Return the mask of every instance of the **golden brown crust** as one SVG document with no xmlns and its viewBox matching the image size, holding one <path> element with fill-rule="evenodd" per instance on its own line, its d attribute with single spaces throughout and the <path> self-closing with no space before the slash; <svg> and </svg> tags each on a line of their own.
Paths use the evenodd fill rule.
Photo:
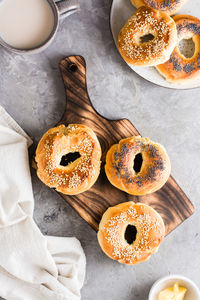
<svg viewBox="0 0 200 300">
<path fill-rule="evenodd" d="M 175 83 L 180 83 L 198 78 L 200 75 L 200 19 L 187 15 L 178 15 L 173 18 L 176 24 L 178 36 L 178 42 L 168 61 L 163 64 L 156 66 L 157 70 L 164 76 L 167 81 Z M 191 58 L 187 58 L 183 55 L 181 53 L 179 49 L 178 44 L 182 39 L 192 39 L 195 44 L 195 50 L 194 54 Z"/>
<path fill-rule="evenodd" d="M 37 147 L 35 160 L 37 164 L 37 175 L 45 184 L 52 188 L 54 188 L 58 191 L 64 194 L 73 195 L 78 194 L 87 190 L 94 184 L 98 177 L 100 170 L 101 147 L 95 134 L 91 129 L 84 125 L 78 124 L 71 124 L 66 127 L 63 125 L 50 129 L 44 134 Z M 63 156 L 69 153 L 73 153 L 74 152 L 80 152 L 80 157 L 66 166 L 59 165 Z"/>
<path fill-rule="evenodd" d="M 111 258 L 121 263 L 125 264 L 134 265 L 149 259 L 152 254 L 156 252 L 165 235 L 165 228 L 164 223 L 161 217 L 154 209 L 147 205 L 140 203 L 135 204 L 134 202 L 130 201 L 110 208 L 105 212 L 99 225 L 98 238 L 99 243 L 103 251 Z M 136 226 L 137 232 L 135 241 L 131 244 L 128 243 L 125 238 L 125 232 L 128 225 Z"/>
<path fill-rule="evenodd" d="M 144 5 L 158 10 L 163 11 L 169 14 L 170 15 L 172 15 L 178 12 L 178 11 L 186 1 L 187 0 L 167 0 L 169 1 L 163 0 L 131 0 L 132 4 L 137 8 Z"/>
<path fill-rule="evenodd" d="M 139 66 L 154 66 L 163 63 L 168 60 L 176 44 L 177 40 L 177 35 L 176 26 L 174 21 L 169 15 L 164 12 L 159 11 L 148 7 L 143 6 L 138 9 L 135 12 L 128 20 L 124 26 L 121 30 L 118 37 L 118 48 L 121 55 L 126 62 L 132 65 Z M 146 42 L 142 42 L 141 37 L 150 34 L 155 37 L 151 40 Z"/>
<path fill-rule="evenodd" d="M 154 192 L 159 189 L 165 184 L 168 179 L 170 175 L 171 167 L 169 158 L 163 146 L 157 143 L 152 142 L 148 138 L 144 138 L 139 136 L 136 136 L 121 140 L 118 144 L 113 145 L 109 150 L 107 154 L 106 159 L 105 171 L 108 178 L 111 183 L 116 187 L 130 194 L 135 195 L 143 195 L 148 194 Z M 141 168 L 139 172 L 135 172 L 133 168 L 135 156 L 140 153 L 143 159 Z"/>
</svg>

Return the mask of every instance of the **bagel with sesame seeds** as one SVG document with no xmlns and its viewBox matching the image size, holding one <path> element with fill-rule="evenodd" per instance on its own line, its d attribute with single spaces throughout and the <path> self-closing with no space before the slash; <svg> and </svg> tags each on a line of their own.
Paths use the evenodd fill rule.
<svg viewBox="0 0 200 300">
<path fill-rule="evenodd" d="M 177 83 L 181 84 L 189 80 L 192 80 L 200 78 L 200 19 L 189 15 L 178 15 L 173 18 L 176 24 L 178 36 L 178 40 L 176 46 L 173 51 L 171 55 L 169 60 L 163 64 L 156 66 L 156 68 L 159 72 L 168 82 Z M 181 52 L 181 42 L 187 40 L 188 46 L 187 44 L 183 47 Z"/>
<path fill-rule="evenodd" d="M 81 124 L 71 124 L 67 126 L 63 125 L 53 128 L 52 128 L 45 133 L 38 144 L 36 151 L 35 161 L 37 165 L 37 174 L 41 181 L 51 188 L 55 188 L 59 192 L 69 195 L 75 195 L 83 192 L 89 189 L 96 181 L 100 173 L 101 157 L 101 148 L 98 140 L 93 130 L 86 126 Z"/>
<path fill-rule="evenodd" d="M 163 146 L 148 139 L 140 136 L 135 136 L 120 140 L 118 144 L 114 144 L 107 153 L 106 158 L 105 172 L 110 183 L 119 189 L 133 195 L 143 195 L 155 192 L 161 188 L 167 181 L 170 175 L 171 167 L 170 160 Z"/>
<path fill-rule="evenodd" d="M 174 21 L 167 13 L 156 10 L 149 7 L 142 6 L 134 12 L 134 14 L 129 18 L 124 26 L 121 30 L 118 36 L 118 48 L 121 55 L 124 60 L 129 64 L 133 66 L 154 66 L 166 62 L 169 58 L 173 50 L 176 45 L 177 39 L 177 33 L 176 26 Z"/>
<path fill-rule="evenodd" d="M 102 249 L 106 255 L 122 264 L 134 265 L 148 260 L 153 253 L 157 252 L 158 249 L 165 236 L 165 226 L 162 217 L 151 207 L 145 204 L 131 202 L 126 202 L 107 209 L 102 218 L 99 225 L 98 237 L 98 241 Z"/>
<path fill-rule="evenodd" d="M 131 0 L 132 4 L 137 8 L 138 8 L 141 6 L 148 6 L 155 9 L 166 12 L 167 13 L 170 15 L 172 15 L 178 12 L 178 11 L 186 1 L 186 0 L 148 0 Z"/>
</svg>

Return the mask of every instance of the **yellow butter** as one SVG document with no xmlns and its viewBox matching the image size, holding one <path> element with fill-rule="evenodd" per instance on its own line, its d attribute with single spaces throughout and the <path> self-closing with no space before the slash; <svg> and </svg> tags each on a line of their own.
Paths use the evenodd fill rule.
<svg viewBox="0 0 200 300">
<path fill-rule="evenodd" d="M 183 300 L 186 292 L 187 292 L 187 289 L 179 286 L 179 283 L 175 283 L 173 287 L 169 288 L 166 289 L 160 292 L 158 296 L 158 300 Z"/>
</svg>

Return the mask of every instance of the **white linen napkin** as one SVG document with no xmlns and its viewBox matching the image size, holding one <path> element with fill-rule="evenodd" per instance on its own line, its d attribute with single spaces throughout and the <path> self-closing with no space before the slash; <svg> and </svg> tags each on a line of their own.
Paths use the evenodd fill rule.
<svg viewBox="0 0 200 300">
<path fill-rule="evenodd" d="M 8 115 L 4 109 L 0 105 L 0 296 L 8 300 L 76 300 L 80 299 L 80 290 L 83 284 L 85 275 L 85 256 L 79 241 L 76 238 L 56 237 L 43 236 L 32 218 L 34 203 L 28 159 L 28 153 L 27 148 L 31 145 L 32 141 L 13 119 Z"/>
</svg>

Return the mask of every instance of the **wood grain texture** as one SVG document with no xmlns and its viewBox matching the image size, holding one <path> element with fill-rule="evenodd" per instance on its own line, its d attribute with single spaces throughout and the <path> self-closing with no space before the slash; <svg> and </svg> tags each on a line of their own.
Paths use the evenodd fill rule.
<svg viewBox="0 0 200 300">
<path fill-rule="evenodd" d="M 72 56 L 64 59 L 60 62 L 60 67 L 61 73 L 65 87 L 66 95 L 66 108 L 63 116 L 59 124 L 81 123 L 86 125 L 93 129 L 99 139 L 102 149 L 102 163 L 100 176 L 94 186 L 88 191 L 75 196 L 60 195 L 96 230 L 98 230 L 98 225 L 103 214 L 108 207 L 127 201 L 131 200 L 135 202 L 142 202 L 152 206 L 160 213 L 164 220 L 166 227 L 166 235 L 173 230 L 194 212 L 194 207 L 187 197 L 171 176 L 168 181 L 162 189 L 152 194 L 144 196 L 133 196 L 119 190 L 110 184 L 105 174 L 104 168 L 106 152 L 112 144 L 116 143 L 123 138 L 140 134 L 128 119 L 116 120 L 109 120 L 99 115 L 92 106 L 88 95 L 86 83 L 86 65 L 83 57 L 77 56 Z"/>
</svg>

